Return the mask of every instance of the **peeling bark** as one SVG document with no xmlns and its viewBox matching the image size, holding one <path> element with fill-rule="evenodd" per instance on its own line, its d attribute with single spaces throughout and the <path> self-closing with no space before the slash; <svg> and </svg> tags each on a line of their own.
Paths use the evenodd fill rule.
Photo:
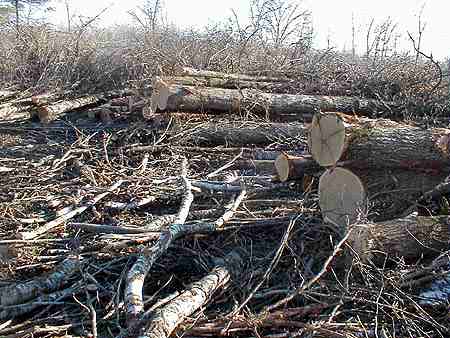
<svg viewBox="0 0 450 338">
<path fill-rule="evenodd" d="M 186 168 L 182 168 L 182 176 L 184 188 L 184 193 L 179 211 L 174 223 L 170 225 L 168 230 L 164 231 L 160 236 L 156 244 L 152 247 L 147 249 L 139 256 L 134 264 L 129 271 L 127 277 L 127 284 L 125 294 L 125 298 L 128 326 L 133 326 L 138 317 L 143 310 L 144 305 L 143 300 L 143 287 L 145 279 L 148 273 L 156 260 L 164 254 L 173 241 L 183 235 L 182 229 L 183 225 L 186 220 L 193 200 L 193 196 L 190 183 L 186 177 Z"/>
<path fill-rule="evenodd" d="M 231 279 L 236 279 L 243 270 L 242 257 L 236 252 L 232 252 L 207 275 L 197 282 L 192 284 L 168 304 L 152 313 L 148 325 L 139 337 L 142 338 L 167 338 L 187 317 L 191 315 L 200 308 L 205 306 L 212 298 L 215 292 L 225 287 L 229 284 Z"/>
<path fill-rule="evenodd" d="M 42 293 L 45 293 L 57 290 L 63 285 L 71 275 L 78 271 L 80 264 L 78 257 L 69 257 L 58 265 L 51 274 L 26 282 L 7 286 L 0 288 L 0 303 L 1 307 L 4 307 L 17 304 L 21 304 L 35 298 Z"/>
<path fill-rule="evenodd" d="M 124 181 L 120 180 L 110 187 L 107 191 L 100 194 L 96 196 L 86 203 L 85 204 L 74 209 L 47 223 L 40 227 L 32 231 L 26 232 L 22 232 L 18 234 L 19 238 L 24 240 L 31 239 L 35 238 L 49 231 L 63 223 L 68 220 L 82 213 L 89 208 L 90 208 L 113 191 L 117 189 L 122 185 Z"/>
</svg>

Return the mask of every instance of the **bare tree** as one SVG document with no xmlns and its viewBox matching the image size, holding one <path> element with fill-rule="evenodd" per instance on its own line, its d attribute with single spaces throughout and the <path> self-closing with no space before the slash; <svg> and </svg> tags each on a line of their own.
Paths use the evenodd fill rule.
<svg viewBox="0 0 450 338">
<path fill-rule="evenodd" d="M 19 31 L 21 15 L 20 14 L 24 6 L 39 5 L 37 6 L 43 5 L 49 2 L 51 0 L 0 0 L 0 4 L 8 4 L 13 6 L 15 11 L 15 20 L 17 32 Z"/>
<path fill-rule="evenodd" d="M 251 18 L 253 23 L 261 28 L 261 36 L 276 47 L 280 47 L 289 44 L 301 45 L 308 48 L 310 47 L 313 33 L 311 15 L 310 11 L 302 8 L 301 1 L 287 0 L 252 0 L 251 7 Z"/>
<path fill-rule="evenodd" d="M 138 6 L 137 9 L 139 11 L 130 11 L 129 14 L 147 31 L 154 32 L 158 22 L 162 22 L 163 15 L 164 1 L 162 0 L 144 0 L 142 6 Z"/>
</svg>

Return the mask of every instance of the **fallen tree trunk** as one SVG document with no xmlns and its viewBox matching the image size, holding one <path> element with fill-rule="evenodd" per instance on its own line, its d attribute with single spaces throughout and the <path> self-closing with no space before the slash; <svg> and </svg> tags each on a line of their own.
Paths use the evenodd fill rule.
<svg viewBox="0 0 450 338">
<path fill-rule="evenodd" d="M 193 126 L 183 126 L 182 130 L 175 128 L 170 132 L 182 143 L 194 143 L 198 145 L 223 145 L 232 146 L 255 145 L 269 145 L 275 143 L 292 143 L 293 140 L 298 140 L 299 148 L 302 144 L 306 148 L 306 137 L 308 130 L 305 125 L 297 123 L 286 124 L 282 123 L 246 122 L 211 122 Z M 187 127 L 191 129 L 185 129 Z"/>
<path fill-rule="evenodd" d="M 49 105 L 39 106 L 38 109 L 38 117 L 41 122 L 46 124 L 56 119 L 63 114 L 70 111 L 90 105 L 98 103 L 102 100 L 103 97 L 99 95 L 90 95 L 71 100 L 66 100 L 54 103 Z"/>
<path fill-rule="evenodd" d="M 334 111 L 347 113 L 368 114 L 389 110 L 401 110 L 401 105 L 391 102 L 387 103 L 374 100 L 340 96 L 295 95 L 289 94 L 278 94 L 266 93 L 250 89 L 236 90 L 230 89 L 208 88 L 203 88 L 188 86 L 170 85 L 170 95 L 167 102 L 167 111 L 201 112 L 234 113 L 249 112 L 266 115 L 275 118 L 282 119 L 286 117 L 290 118 L 294 117 L 298 120 L 311 120 L 313 114 L 319 110 L 326 111 Z"/>
<path fill-rule="evenodd" d="M 450 220 L 448 216 L 432 217 L 425 217 L 410 215 L 408 217 L 381 222 L 356 225 L 349 238 L 348 243 L 351 247 L 353 252 L 365 263 L 371 261 L 377 264 L 383 264 L 386 258 L 391 259 L 405 258 L 409 263 L 428 255 L 436 256 L 443 251 L 448 249 L 450 237 Z"/>
<path fill-rule="evenodd" d="M 197 77 L 204 78 L 212 78 L 234 80 L 246 81 L 265 82 L 288 82 L 291 80 L 286 77 L 278 77 L 262 76 L 242 74 L 229 74 L 220 72 L 203 70 L 199 70 L 189 67 L 184 67 L 181 72 L 182 77 L 183 76 Z"/>
<path fill-rule="evenodd" d="M 150 313 L 150 320 L 146 327 L 138 338 L 166 338 L 170 336 L 178 326 L 188 317 L 201 307 L 205 307 L 217 291 L 223 289 L 241 274 L 243 269 L 243 259 L 239 253 L 232 251 L 223 259 L 218 260 L 218 265 L 199 281 L 193 283 L 167 304 Z"/>
<path fill-rule="evenodd" d="M 129 96 L 133 94 L 133 91 L 127 89 L 123 90 L 109 91 L 104 93 L 88 95 L 82 97 L 56 102 L 49 104 L 43 104 L 43 100 L 35 99 L 36 103 L 38 112 L 37 113 L 40 122 L 45 123 L 49 123 L 64 114 L 73 110 L 97 104 L 106 102 L 111 99 L 125 96 Z M 33 118 L 35 114 L 31 112 L 29 117 Z"/>
<path fill-rule="evenodd" d="M 177 76 L 172 76 L 170 77 L 164 77 L 163 80 L 169 83 L 180 85 L 198 87 L 209 87 L 229 89 L 243 89 L 250 88 L 262 90 L 272 92 L 276 92 L 285 89 L 289 84 L 284 81 L 278 82 L 257 81 L 257 79 L 247 79 L 245 80 L 237 78 L 229 78 L 209 77 Z"/>
<path fill-rule="evenodd" d="M 422 128 L 380 119 L 379 120 L 363 119 L 359 122 L 346 126 L 346 143 L 344 153 L 337 165 L 354 170 L 400 169 L 440 176 L 450 173 L 450 130 L 443 128 L 422 129 Z M 297 157 L 289 157 L 281 154 L 277 159 L 280 164 L 278 174 L 286 180 L 300 178 L 310 164 L 313 158 Z M 307 131 L 297 128 L 297 136 L 306 138 Z"/>
</svg>

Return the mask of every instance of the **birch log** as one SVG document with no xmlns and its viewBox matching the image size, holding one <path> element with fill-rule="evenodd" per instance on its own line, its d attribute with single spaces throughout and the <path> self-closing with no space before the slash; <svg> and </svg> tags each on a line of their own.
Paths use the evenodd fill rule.
<svg viewBox="0 0 450 338">
<path fill-rule="evenodd" d="M 212 298 L 215 292 L 227 286 L 233 278 L 237 278 L 243 269 L 242 258 L 237 252 L 231 252 L 207 275 L 197 282 L 191 285 L 178 296 L 163 307 L 158 309 L 152 313 L 148 324 L 139 338 L 166 338 L 188 317 L 200 308 L 205 306 Z"/>
<path fill-rule="evenodd" d="M 3 307 L 24 303 L 36 297 L 41 294 L 58 290 L 68 279 L 72 275 L 77 272 L 82 264 L 78 257 L 73 256 L 66 259 L 57 266 L 51 274 L 25 282 L 6 286 L 0 288 L 0 306 Z"/>
</svg>

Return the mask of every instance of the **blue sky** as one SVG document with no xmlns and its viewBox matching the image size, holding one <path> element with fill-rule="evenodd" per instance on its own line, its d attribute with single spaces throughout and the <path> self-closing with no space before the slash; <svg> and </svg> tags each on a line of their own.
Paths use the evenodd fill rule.
<svg viewBox="0 0 450 338">
<path fill-rule="evenodd" d="M 450 26 L 448 22 L 447 0 L 339 0 L 302 0 L 304 7 L 310 9 L 313 15 L 313 22 L 316 35 L 316 47 L 325 47 L 329 38 L 335 47 L 341 50 L 345 48 L 350 49 L 351 43 L 352 13 L 357 30 L 357 44 L 361 51 L 365 44 L 364 39 L 368 24 L 372 18 L 379 22 L 390 16 L 394 22 L 398 23 L 399 32 L 403 34 L 403 38 L 399 44 L 404 48 L 410 48 L 411 44 L 407 38 L 406 31 L 417 32 L 418 21 L 417 15 L 424 4 L 422 19 L 427 24 L 423 36 L 423 51 L 428 54 L 431 50 L 434 56 L 441 59 L 450 56 Z M 212 21 L 220 21 L 231 15 L 231 7 L 235 10 L 244 22 L 248 12 L 248 0 L 164 0 L 168 19 L 172 22 L 182 27 L 191 26 L 201 27 Z M 126 13 L 142 3 L 142 0 L 70 0 L 73 12 L 84 15 L 91 15 L 106 7 L 111 7 L 102 19 L 104 24 L 125 23 L 130 22 L 130 15 Z M 56 1 L 57 12 L 53 15 L 55 21 L 64 22 L 64 13 L 61 1 Z"/>
</svg>

